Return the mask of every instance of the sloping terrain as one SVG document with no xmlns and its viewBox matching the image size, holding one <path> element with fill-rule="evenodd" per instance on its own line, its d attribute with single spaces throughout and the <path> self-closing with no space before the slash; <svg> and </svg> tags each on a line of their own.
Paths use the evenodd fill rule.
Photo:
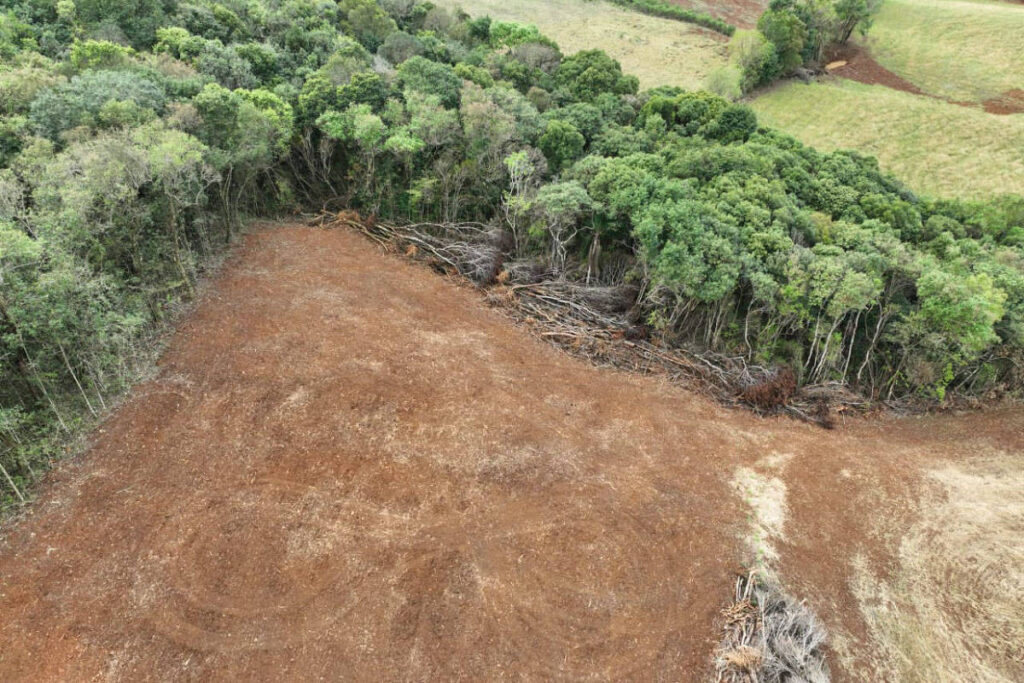
<svg viewBox="0 0 1024 683">
<path fill-rule="evenodd" d="M 1018 44 L 1016 26 L 1024 15 L 1019 5 L 981 0 L 901 0 L 885 4 L 867 38 L 834 56 L 848 65 L 832 71 L 837 78 L 822 78 L 809 89 L 795 79 L 756 93 L 749 102 L 765 123 L 793 135 L 805 143 L 826 149 L 849 148 L 878 157 L 883 170 L 896 175 L 914 191 L 940 197 L 981 198 L 1019 190 L 1024 184 L 1024 166 L 1019 152 L 1024 128 L 1021 59 L 1006 60 Z M 642 89 L 668 84 L 689 89 L 703 88 L 710 73 L 727 63 L 727 38 L 688 23 L 648 16 L 597 0 L 442 0 L 437 4 L 507 21 L 531 22 L 558 42 L 566 54 L 599 47 L 621 62 L 625 72 L 639 76 Z M 766 5 L 757 0 L 731 0 L 725 3 L 680 0 L 677 4 L 723 18 L 742 28 L 754 26 Z"/>
<path fill-rule="evenodd" d="M 714 17 L 722 19 L 739 28 L 750 28 L 755 27 L 760 16 L 767 8 L 769 3 L 764 0 L 729 0 L 725 2 L 721 0 L 669 0 L 674 4 L 690 9 L 707 13 Z"/>
<path fill-rule="evenodd" d="M 956 101 L 981 102 L 1000 97 L 1004 93 L 1024 87 L 1024 62 L 1021 44 L 1024 33 L 1024 8 L 1006 2 L 985 0 L 889 0 L 883 3 L 867 37 L 860 40 L 881 64 L 907 79 L 927 93 Z"/>
<path fill-rule="evenodd" d="M 982 198 L 996 194 L 1018 192 L 1024 185 L 1024 114 L 997 115 L 932 98 L 899 91 L 885 85 L 870 85 L 840 78 L 827 78 L 811 84 L 789 81 L 769 89 L 750 102 L 762 122 L 791 133 L 805 143 L 823 150 L 849 148 L 878 157 L 881 169 L 895 174 L 913 190 L 941 197 Z"/>
<path fill-rule="evenodd" d="M 599 0 L 440 0 L 434 4 L 451 9 L 461 8 L 476 16 L 489 15 L 495 20 L 520 22 L 534 24 L 546 35 L 555 40 L 567 56 L 582 50 L 601 49 L 620 62 L 625 73 L 639 77 L 641 89 L 669 85 L 690 89 L 700 89 L 711 71 L 726 64 L 726 45 L 728 40 L 725 36 L 693 24 L 650 16 Z"/>
<path fill-rule="evenodd" d="M 927 582 L 907 591 L 900 577 L 943 580 L 942 595 L 952 595 L 960 585 L 1013 587 L 1020 557 L 997 549 L 1024 523 L 1020 488 L 990 484 L 1024 462 L 1024 411 L 1006 410 L 971 415 L 853 423 L 832 431 L 725 409 L 657 379 L 594 368 L 557 351 L 485 305 L 479 294 L 378 250 L 354 233 L 284 226 L 253 231 L 171 341 L 159 371 L 97 433 L 88 454 L 57 467 L 29 512 L 8 529 L 0 550 L 0 679 L 19 680 L 313 679 L 560 678 L 614 680 L 703 680 L 717 640 L 718 612 L 729 600 L 734 573 L 750 556 L 751 521 L 769 517 L 770 558 L 789 591 L 808 600 L 833 634 L 832 668 L 838 679 L 867 678 L 892 670 L 901 655 L 899 626 L 914 624 L 917 594 L 936 595 Z M 951 522 L 995 510 L 993 529 L 958 526 L 957 573 L 942 571 L 945 556 L 934 552 Z M 1017 643 L 1011 631 L 993 652 L 965 640 L 964 652 L 1011 680 Z M 937 601 L 926 617 L 964 618 L 965 603 Z M 739 472 L 744 482 L 769 481 L 770 497 L 735 485 Z M 884 603 L 864 587 L 872 582 L 891 586 Z M 915 563 L 926 550 L 934 572 L 921 578 Z M 950 506 L 944 485 L 972 505 Z M 967 615 L 974 624 L 994 624 L 985 612 Z M 988 567 L 982 578 L 962 572 L 964 566 Z M 1012 614 L 1021 593 L 1007 592 Z"/>
</svg>

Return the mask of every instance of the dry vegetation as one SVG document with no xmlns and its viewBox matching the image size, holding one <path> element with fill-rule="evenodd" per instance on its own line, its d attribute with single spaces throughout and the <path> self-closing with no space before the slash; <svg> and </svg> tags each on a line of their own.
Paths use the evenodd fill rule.
<svg viewBox="0 0 1024 683">
<path fill-rule="evenodd" d="M 778 584 L 755 572 L 745 577 L 737 577 L 734 602 L 723 612 L 724 636 L 715 661 L 718 681 L 729 683 L 800 681 L 808 683 L 824 683 L 831 679 L 824 661 L 825 630 L 807 607 L 783 591 Z"/>
<path fill-rule="evenodd" d="M 738 467 L 732 481 L 733 488 L 751 510 L 744 540 L 751 568 L 747 574 L 737 577 L 733 602 L 722 612 L 723 636 L 715 658 L 717 680 L 729 683 L 800 681 L 820 683 L 830 680 L 825 658 L 826 630 L 809 608 L 786 592 L 775 568 L 778 558 L 777 543 L 784 540 L 786 520 L 789 512 L 786 500 L 787 486 L 780 476 L 790 458 L 786 456 L 775 455 L 763 458 L 753 467 Z"/>
<path fill-rule="evenodd" d="M 875 666 L 891 680 L 918 681 L 1024 681 L 1024 494 L 1024 481 L 1019 454 L 996 453 L 965 465 L 951 465 L 934 470 L 930 476 L 933 487 L 923 501 L 920 521 L 903 536 L 897 569 L 885 579 L 874 574 L 863 557 L 855 562 L 854 589 L 877 649 Z"/>
<path fill-rule="evenodd" d="M 784 413 L 828 429 L 834 426 L 834 411 L 868 408 L 872 404 L 840 383 L 807 384 L 798 391 L 795 376 L 790 368 L 776 369 L 752 363 L 741 355 L 730 355 L 650 338 L 650 327 L 636 321 L 638 291 L 635 284 L 591 282 L 578 272 L 575 278 L 553 274 L 544 264 L 532 259 L 506 260 L 506 232 L 480 223 L 442 223 L 395 224 L 374 219 L 365 221 L 354 211 L 324 212 L 309 221 L 314 226 L 357 230 L 390 251 L 424 261 L 443 274 L 463 276 L 479 286 L 490 287 L 486 299 L 520 322 L 524 322 L 547 341 L 597 365 L 609 366 L 646 374 L 660 374 L 729 406 L 743 406 L 761 414 Z"/>
<path fill-rule="evenodd" d="M 475 16 L 486 14 L 497 20 L 531 23 L 557 42 L 565 54 L 599 47 L 621 62 L 624 72 L 638 76 L 642 89 L 662 85 L 674 85 L 690 89 L 700 88 L 709 73 L 726 62 L 726 37 L 690 24 L 639 14 L 600 1 L 566 0 L 438 0 L 437 5 L 453 8 L 460 7 Z"/>
</svg>

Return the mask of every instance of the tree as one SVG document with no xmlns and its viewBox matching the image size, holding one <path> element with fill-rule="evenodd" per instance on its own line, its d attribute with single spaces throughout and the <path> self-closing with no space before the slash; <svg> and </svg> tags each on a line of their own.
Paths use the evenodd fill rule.
<svg viewBox="0 0 1024 683">
<path fill-rule="evenodd" d="M 122 32 L 132 46 L 137 49 L 148 48 L 154 43 L 156 28 L 165 25 L 166 19 L 163 3 L 158 0 L 77 0 L 75 4 L 77 17 L 87 26 L 98 27 L 105 25 L 114 26 Z"/>
<path fill-rule="evenodd" d="M 390 34 L 398 30 L 397 26 L 392 18 L 376 3 L 371 0 L 340 0 L 339 7 L 345 14 L 353 34 L 360 43 L 370 52 L 376 51 L 385 41 Z"/>
<path fill-rule="evenodd" d="M 163 112 L 166 96 L 162 88 L 153 81 L 137 73 L 125 71 L 90 71 L 74 77 L 69 82 L 58 85 L 39 94 L 32 103 L 29 115 L 38 133 L 55 141 L 59 140 L 61 133 L 77 126 L 93 126 L 96 122 L 96 116 L 108 101 L 115 98 L 121 102 L 132 101 L 141 109 L 148 109 L 159 115 Z"/>
<path fill-rule="evenodd" d="M 759 19 L 757 27 L 761 34 L 771 43 L 775 46 L 778 62 L 778 66 L 782 74 L 789 74 L 803 64 L 803 52 L 807 35 L 807 27 L 795 13 L 788 9 L 769 9 Z"/>
<path fill-rule="evenodd" d="M 533 203 L 533 208 L 540 221 L 540 228 L 547 233 L 550 244 L 550 258 L 553 269 L 557 273 L 564 271 L 567 258 L 567 248 L 578 233 L 580 221 L 593 209 L 594 204 L 583 186 L 577 180 L 547 184 L 538 191 Z"/>
<path fill-rule="evenodd" d="M 572 123 L 556 119 L 549 122 L 539 141 L 539 146 L 547 159 L 551 170 L 555 172 L 581 155 L 585 145 L 585 139 Z"/>
<path fill-rule="evenodd" d="M 728 49 L 731 61 L 739 68 L 742 74 L 741 89 L 745 93 L 776 78 L 780 72 L 777 47 L 758 31 L 736 31 L 730 40 Z"/>
<path fill-rule="evenodd" d="M 389 34 L 378 50 L 378 54 L 394 65 L 400 64 L 410 58 L 424 53 L 424 45 L 418 38 L 402 31 L 397 31 Z"/>
<path fill-rule="evenodd" d="M 421 56 L 415 56 L 402 63 L 397 70 L 397 80 L 402 88 L 429 94 L 437 95 L 444 106 L 449 108 L 458 106 L 459 100 L 459 92 L 462 82 L 451 66 L 431 61 Z"/>
<path fill-rule="evenodd" d="M 503 194 L 502 208 L 505 220 L 512 233 L 517 253 L 523 246 L 523 240 L 524 236 L 520 228 L 520 220 L 527 215 L 533 205 L 530 196 L 535 179 L 537 168 L 526 151 L 521 150 L 510 155 L 504 159 L 504 165 L 507 170 L 509 179 L 509 188 Z"/>
<path fill-rule="evenodd" d="M 374 72 L 360 72 L 353 75 L 348 83 L 338 88 L 336 100 L 338 108 L 346 108 L 352 104 L 366 104 L 375 110 L 380 110 L 383 106 L 388 94 L 387 86 L 382 77 Z"/>
<path fill-rule="evenodd" d="M 623 94 L 635 94 L 639 86 L 636 77 L 623 75 L 620 64 L 601 50 L 583 50 L 563 60 L 555 73 L 556 82 L 564 88 L 576 99 L 582 101 L 592 101 L 602 93 Z"/>
<path fill-rule="evenodd" d="M 837 22 L 835 38 L 838 43 L 847 43 L 854 30 L 858 30 L 866 34 L 873 22 L 874 16 L 880 8 L 882 0 L 837 0 L 834 7 Z"/>
<path fill-rule="evenodd" d="M 69 57 L 70 64 L 78 71 L 90 69 L 117 68 L 127 66 L 133 51 L 129 48 L 106 41 L 87 40 L 83 42 L 77 42 L 72 45 Z"/>
</svg>

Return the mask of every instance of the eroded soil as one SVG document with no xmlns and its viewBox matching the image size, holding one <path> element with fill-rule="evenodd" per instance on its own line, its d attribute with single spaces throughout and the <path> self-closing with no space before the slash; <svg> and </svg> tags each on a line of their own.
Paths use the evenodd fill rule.
<svg viewBox="0 0 1024 683">
<path fill-rule="evenodd" d="M 974 108 L 980 107 L 989 114 L 1010 115 L 1024 112 L 1024 90 L 1018 89 L 1010 90 L 981 103 L 958 101 L 925 92 L 913 83 L 878 63 L 865 47 L 852 43 L 848 43 L 833 50 L 829 58 L 830 62 L 846 62 L 841 66 L 828 71 L 832 75 L 871 85 L 880 85 L 899 91 L 940 100 L 963 107 Z"/>
<path fill-rule="evenodd" d="M 396 680 L 529 678 L 696 680 L 706 679 L 734 572 L 749 556 L 743 541 L 751 512 L 729 483 L 740 466 L 784 480 L 789 508 L 777 564 L 788 589 L 809 602 L 838 637 L 833 669 L 840 679 L 871 674 L 868 635 L 850 585 L 851 563 L 859 556 L 882 578 L 893 565 L 900 534 L 912 521 L 925 467 L 966 461 L 995 450 L 1018 457 L 1024 450 L 1024 411 L 852 423 L 834 431 L 728 410 L 662 381 L 588 366 L 543 343 L 484 304 L 480 294 L 378 250 L 357 234 L 281 225 L 253 230 L 172 340 L 155 379 L 141 386 L 97 434 L 89 452 L 56 468 L 26 517 L 9 526 L 0 549 L 0 679 L 19 680 L 314 679 Z"/>
</svg>

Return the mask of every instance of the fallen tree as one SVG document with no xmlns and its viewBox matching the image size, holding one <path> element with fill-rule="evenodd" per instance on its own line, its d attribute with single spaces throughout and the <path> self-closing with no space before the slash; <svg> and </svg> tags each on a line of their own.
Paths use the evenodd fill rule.
<svg viewBox="0 0 1024 683">
<path fill-rule="evenodd" d="M 866 410 L 873 404 L 838 382 L 798 387 L 791 369 L 750 363 L 746 357 L 672 344 L 638 321 L 639 287 L 626 283 L 590 285 L 563 272 L 557 274 L 538 261 L 511 258 L 510 236 L 499 228 L 481 223 L 395 223 L 362 217 L 354 211 L 323 212 L 311 219 L 309 224 L 329 229 L 341 228 L 355 230 L 370 238 L 387 251 L 425 262 L 440 273 L 468 281 L 485 292 L 487 302 L 529 327 L 539 337 L 594 364 L 648 374 L 659 374 L 728 405 L 745 407 L 761 414 L 785 414 L 831 429 L 837 415 L 849 409 Z M 904 408 L 894 403 L 891 408 Z"/>
</svg>

